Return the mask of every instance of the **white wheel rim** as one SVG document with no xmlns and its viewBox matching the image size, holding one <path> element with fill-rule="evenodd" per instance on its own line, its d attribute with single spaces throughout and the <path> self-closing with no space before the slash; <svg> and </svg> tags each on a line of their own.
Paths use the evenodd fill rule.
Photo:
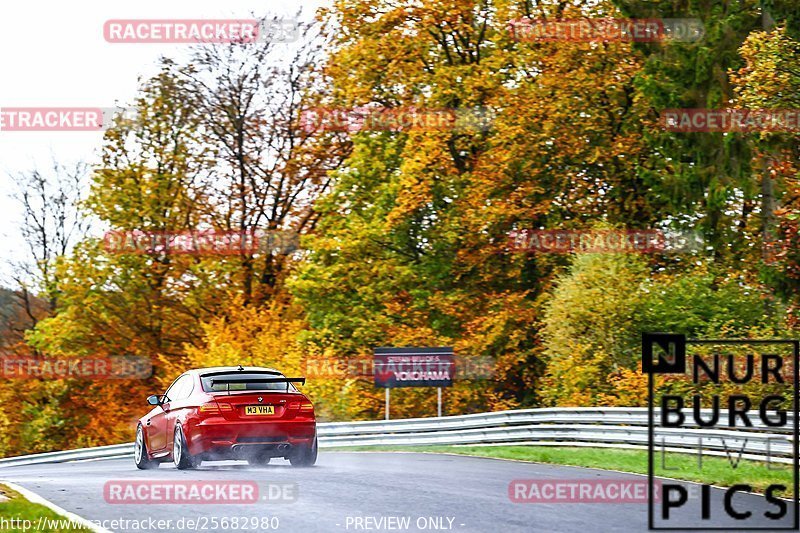
<svg viewBox="0 0 800 533">
<path fill-rule="evenodd" d="M 137 434 L 135 444 L 135 459 L 136 463 L 140 463 L 142 459 L 143 437 L 141 428 L 137 429 Z"/>
<path fill-rule="evenodd" d="M 182 448 L 180 440 L 181 435 L 179 431 L 176 431 L 174 440 L 173 449 L 173 458 L 176 465 L 180 463 L 182 451 Z"/>
</svg>

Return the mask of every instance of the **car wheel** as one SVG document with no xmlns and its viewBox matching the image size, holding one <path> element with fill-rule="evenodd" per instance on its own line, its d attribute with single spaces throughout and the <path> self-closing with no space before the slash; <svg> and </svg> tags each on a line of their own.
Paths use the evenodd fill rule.
<svg viewBox="0 0 800 533">
<path fill-rule="evenodd" d="M 173 449 L 172 456 L 175 466 L 180 470 L 190 469 L 197 466 L 197 462 L 190 454 L 183 434 L 180 426 L 176 425 L 173 442 Z"/>
<path fill-rule="evenodd" d="M 249 457 L 247 460 L 248 464 L 252 466 L 264 466 L 270 464 L 271 457 L 267 455 L 256 455 L 258 456 Z"/>
<path fill-rule="evenodd" d="M 290 455 L 289 459 L 292 466 L 297 467 L 308 467 L 313 466 L 316 462 L 318 453 L 318 442 L 316 436 L 315 438 L 310 446 L 301 446 L 294 452 Z"/>
<path fill-rule="evenodd" d="M 144 470 L 158 468 L 159 462 L 148 459 L 148 454 L 141 424 L 140 423 L 137 427 L 135 443 L 134 444 L 134 458 L 137 468 Z"/>
</svg>

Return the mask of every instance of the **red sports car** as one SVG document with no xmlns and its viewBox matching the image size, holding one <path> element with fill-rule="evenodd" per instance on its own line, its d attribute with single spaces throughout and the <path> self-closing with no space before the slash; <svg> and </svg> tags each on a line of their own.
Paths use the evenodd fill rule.
<svg viewBox="0 0 800 533">
<path fill-rule="evenodd" d="M 265 465 L 274 457 L 287 458 L 293 466 L 312 466 L 316 461 L 318 448 L 314 407 L 308 398 L 296 389 L 293 383 L 305 383 L 305 378 L 288 378 L 278 371 L 267 368 L 238 366 L 201 369 L 187 371 L 173 382 L 164 395 L 147 397 L 147 402 L 155 407 L 140 419 L 136 430 L 135 455 L 136 466 L 141 469 L 153 468 L 171 459 L 179 470 L 197 467 L 205 460 L 246 460 L 252 465 Z"/>
</svg>

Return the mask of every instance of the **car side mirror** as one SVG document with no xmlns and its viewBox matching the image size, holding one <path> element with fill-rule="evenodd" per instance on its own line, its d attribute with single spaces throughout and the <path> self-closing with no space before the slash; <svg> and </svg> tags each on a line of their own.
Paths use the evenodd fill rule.
<svg viewBox="0 0 800 533">
<path fill-rule="evenodd" d="M 158 395 L 152 395 L 147 398 L 147 403 L 150 405 L 157 406 L 161 404 L 161 403 L 160 399 Z"/>
</svg>

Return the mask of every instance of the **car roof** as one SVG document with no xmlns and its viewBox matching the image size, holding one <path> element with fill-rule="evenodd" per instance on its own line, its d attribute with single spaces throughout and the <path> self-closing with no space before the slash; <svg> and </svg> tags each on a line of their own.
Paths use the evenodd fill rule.
<svg viewBox="0 0 800 533">
<path fill-rule="evenodd" d="M 211 367 L 199 369 L 193 369 L 186 372 L 186 374 L 205 375 L 220 372 L 251 372 L 253 371 L 275 373 L 273 374 L 284 375 L 277 370 L 268 367 L 238 366 L 221 366 L 219 367 Z"/>
</svg>

